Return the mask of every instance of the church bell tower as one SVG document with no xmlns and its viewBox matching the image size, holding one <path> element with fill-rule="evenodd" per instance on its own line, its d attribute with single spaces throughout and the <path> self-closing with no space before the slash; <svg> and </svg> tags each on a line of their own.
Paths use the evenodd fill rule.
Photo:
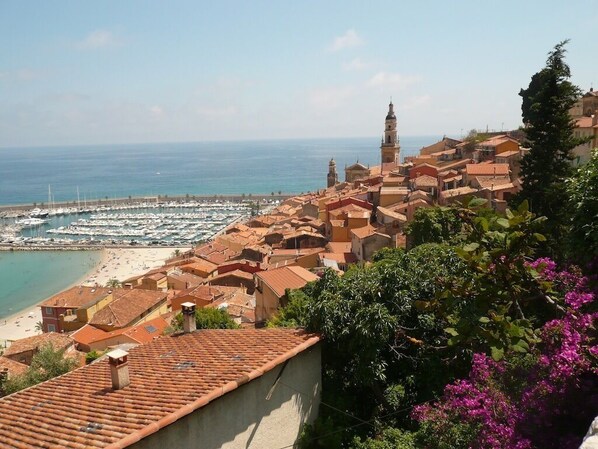
<svg viewBox="0 0 598 449">
<path fill-rule="evenodd" d="M 329 163 L 329 169 L 327 177 L 327 187 L 331 187 L 335 186 L 338 182 L 338 175 L 336 171 L 336 164 L 334 160 L 335 159 L 331 159 Z"/>
<path fill-rule="evenodd" d="M 381 163 L 393 163 L 398 164 L 399 160 L 400 148 L 397 129 L 397 120 L 394 111 L 394 107 L 392 101 L 389 104 L 389 109 L 385 121 L 385 125 L 384 136 L 381 143 Z"/>
</svg>

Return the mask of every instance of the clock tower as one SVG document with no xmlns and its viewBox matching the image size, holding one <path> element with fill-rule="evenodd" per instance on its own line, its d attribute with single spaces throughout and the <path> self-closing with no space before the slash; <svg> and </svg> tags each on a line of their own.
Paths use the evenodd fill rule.
<svg viewBox="0 0 598 449">
<path fill-rule="evenodd" d="M 385 122 L 384 136 L 381 143 L 381 163 L 393 163 L 397 164 L 399 161 L 400 148 L 397 127 L 397 120 L 394 111 L 394 107 L 391 99 Z"/>
</svg>

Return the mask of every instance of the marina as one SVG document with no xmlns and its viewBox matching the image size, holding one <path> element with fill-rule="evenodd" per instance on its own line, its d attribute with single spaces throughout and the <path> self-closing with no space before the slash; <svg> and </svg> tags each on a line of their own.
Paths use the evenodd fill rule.
<svg viewBox="0 0 598 449">
<path fill-rule="evenodd" d="M 145 201 L 126 204 L 98 205 L 86 208 L 70 207 L 63 207 L 56 209 L 36 209 L 28 211 L 20 210 L 16 212 L 4 211 L 0 220 L 0 249 L 16 249 L 73 248 L 80 249 L 115 246 L 177 246 L 194 244 L 210 240 L 232 223 L 247 219 L 256 209 L 255 203 L 248 201 L 191 201 Z M 260 206 L 263 212 L 278 204 L 278 200 L 264 200 Z"/>
</svg>

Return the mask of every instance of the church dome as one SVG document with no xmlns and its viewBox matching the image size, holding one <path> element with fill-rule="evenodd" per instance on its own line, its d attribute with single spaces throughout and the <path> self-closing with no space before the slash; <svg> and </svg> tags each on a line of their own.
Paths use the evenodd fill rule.
<svg viewBox="0 0 598 449">
<path fill-rule="evenodd" d="M 392 100 L 389 105 L 389 108 L 388 113 L 386 117 L 386 120 L 395 120 L 396 118 L 394 111 L 394 106 L 392 102 Z"/>
</svg>

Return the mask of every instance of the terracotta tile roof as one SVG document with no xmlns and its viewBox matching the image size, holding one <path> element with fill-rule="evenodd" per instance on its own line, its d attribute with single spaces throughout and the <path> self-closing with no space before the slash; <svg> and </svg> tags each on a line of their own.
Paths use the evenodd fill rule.
<svg viewBox="0 0 598 449">
<path fill-rule="evenodd" d="M 255 276 L 260 279 L 272 289 L 278 297 L 284 296 L 286 289 L 296 289 L 301 288 L 309 282 L 319 279 L 316 275 L 301 267 L 294 266 L 283 267 L 256 273 Z"/>
<path fill-rule="evenodd" d="M 442 191 L 439 195 L 443 198 L 447 199 L 450 198 L 459 196 L 470 195 L 478 192 L 478 190 L 468 186 L 464 186 L 466 187 L 462 187 L 455 189 L 451 189 Z"/>
<path fill-rule="evenodd" d="M 174 422 L 244 384 L 259 377 L 317 343 L 320 337 L 290 329 L 242 329 L 238 330 L 206 330 L 160 338 L 130 350 L 128 360 L 131 385 L 116 391 L 112 390 L 108 360 L 103 360 L 38 385 L 0 399 L 0 441 L 8 447 L 84 449 L 92 447 L 101 448 L 105 447 L 124 448 Z"/>
<path fill-rule="evenodd" d="M 436 187 L 438 186 L 438 182 L 437 178 L 431 176 L 425 175 L 421 175 L 423 176 L 416 177 L 413 181 L 416 187 L 416 188 L 425 187 Z"/>
<path fill-rule="evenodd" d="M 88 324 L 95 325 L 101 325 L 112 326 L 116 328 L 123 327 L 129 325 L 144 312 L 149 310 L 160 303 L 166 300 L 167 294 L 160 291 L 137 289 L 127 290 L 119 289 L 114 291 L 115 299 L 94 314 Z"/>
<path fill-rule="evenodd" d="M 211 283 L 229 277 L 233 277 L 248 280 L 253 280 L 253 274 L 239 269 L 234 270 L 230 271 L 220 274 L 209 279 L 207 281 Z"/>
<path fill-rule="evenodd" d="M 329 252 L 325 253 L 320 253 L 318 256 L 321 261 L 325 259 L 329 260 L 333 260 L 339 263 L 343 263 L 347 264 L 352 263 L 356 263 L 357 259 L 356 255 L 351 252 L 341 253 L 334 253 Z"/>
<path fill-rule="evenodd" d="M 338 253 L 351 252 L 351 242 L 328 242 L 326 246 L 326 248 L 330 251 L 328 252 Z"/>
<path fill-rule="evenodd" d="M 386 207 L 379 206 L 377 210 L 381 215 L 390 217 L 391 218 L 395 219 L 402 222 L 406 222 L 407 221 L 407 217 L 405 215 L 395 211 L 389 208 L 384 208 Z"/>
<path fill-rule="evenodd" d="M 116 335 L 124 332 L 126 328 L 121 329 L 110 332 L 105 331 L 101 329 L 95 327 L 89 324 L 85 324 L 85 325 L 71 334 L 71 338 L 73 338 L 76 343 L 87 345 L 94 342 L 99 341 L 105 338 L 106 334 L 111 334 Z"/>
<path fill-rule="evenodd" d="M 380 195 L 406 195 L 410 192 L 409 191 L 408 189 L 404 187 L 384 186 L 380 188 Z"/>
<path fill-rule="evenodd" d="M 369 219 L 371 215 L 371 212 L 367 210 L 363 211 L 348 211 L 347 213 L 347 217 L 350 218 L 365 218 Z"/>
<path fill-rule="evenodd" d="M 496 158 L 506 158 L 514 156 L 520 155 L 520 150 L 511 150 L 513 151 L 508 151 L 500 153 L 496 155 Z"/>
<path fill-rule="evenodd" d="M 178 280 L 183 281 L 190 284 L 195 284 L 199 285 L 199 283 L 202 283 L 205 279 L 202 277 L 195 275 L 191 273 L 179 272 L 172 272 L 168 274 L 168 278 L 170 278 Z"/>
<path fill-rule="evenodd" d="M 598 126 L 598 125 L 593 125 L 592 122 L 592 117 L 588 117 L 584 116 L 576 120 L 576 122 L 575 126 L 578 128 L 590 128 Z"/>
<path fill-rule="evenodd" d="M 3 356 L 9 356 L 22 353 L 28 351 L 36 350 L 43 346 L 50 344 L 56 349 L 65 349 L 74 343 L 73 339 L 67 335 L 53 332 L 48 332 L 14 341 L 4 352 Z"/>
<path fill-rule="evenodd" d="M 146 278 L 157 281 L 164 279 L 166 276 L 166 274 L 161 272 L 159 273 L 155 273 L 146 277 Z"/>
<path fill-rule="evenodd" d="M 362 228 L 352 229 L 351 232 L 352 233 L 360 239 L 363 239 L 370 236 L 375 234 L 376 233 L 376 229 L 372 226 L 368 225 Z"/>
<path fill-rule="evenodd" d="M 457 175 L 449 177 L 447 177 L 442 181 L 446 183 L 454 181 L 458 181 L 462 180 L 462 175 Z"/>
<path fill-rule="evenodd" d="M 508 164 L 466 164 L 466 171 L 468 176 L 501 176 L 505 175 L 508 176 L 510 170 Z"/>
<path fill-rule="evenodd" d="M 517 140 L 510 137 L 506 135 L 498 135 L 490 138 L 477 144 L 478 147 L 486 146 L 489 147 L 494 147 L 508 141 L 518 142 Z"/>
<path fill-rule="evenodd" d="M 70 335 L 76 342 L 84 345 L 88 345 L 102 341 L 120 335 L 125 335 L 140 344 L 147 343 L 162 335 L 164 329 L 168 326 L 168 322 L 163 317 L 158 317 L 142 323 L 138 325 L 124 328 L 112 331 L 105 331 L 88 324 L 87 324 Z"/>
<path fill-rule="evenodd" d="M 24 364 L 3 356 L 0 356 L 0 372 L 6 371 L 9 377 L 22 374 L 29 368 L 28 365 Z"/>
<path fill-rule="evenodd" d="M 39 305 L 45 307 L 70 308 L 78 308 L 85 305 L 95 303 L 108 295 L 109 288 L 76 286 L 59 293 L 51 297 L 47 300 Z"/>
<path fill-rule="evenodd" d="M 481 188 L 488 188 L 505 185 L 506 184 L 511 184 L 511 180 L 509 176 L 499 176 L 495 177 L 479 177 L 481 178 L 476 177 L 476 179 Z"/>
<path fill-rule="evenodd" d="M 191 270 L 195 270 L 204 272 L 211 273 L 217 269 L 217 264 L 210 262 L 206 260 L 198 260 L 198 261 L 180 266 L 181 271 Z"/>
</svg>

